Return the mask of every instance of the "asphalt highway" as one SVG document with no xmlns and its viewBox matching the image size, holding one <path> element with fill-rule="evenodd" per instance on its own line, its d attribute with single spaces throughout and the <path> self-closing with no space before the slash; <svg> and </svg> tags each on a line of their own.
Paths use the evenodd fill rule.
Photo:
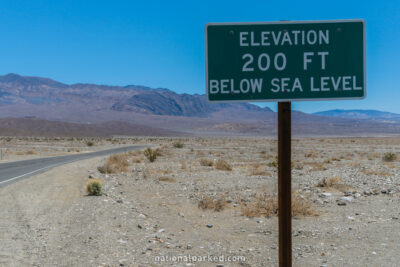
<svg viewBox="0 0 400 267">
<path fill-rule="evenodd" d="M 145 148 L 145 146 L 125 146 L 127 147 L 122 147 L 88 153 L 70 155 L 53 157 L 33 159 L 13 162 L 0 163 L 0 186 L 1 186 L 14 181 L 44 172 L 52 168 L 65 164 L 77 161 L 91 158 L 99 156 L 122 153 L 135 150 L 140 150 Z"/>
</svg>

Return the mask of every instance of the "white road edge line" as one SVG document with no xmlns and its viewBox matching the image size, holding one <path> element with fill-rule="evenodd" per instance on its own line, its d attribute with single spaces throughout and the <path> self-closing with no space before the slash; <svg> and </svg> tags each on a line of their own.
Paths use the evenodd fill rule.
<svg viewBox="0 0 400 267">
<path fill-rule="evenodd" d="M 71 160 L 73 161 L 69 161 L 55 164 L 45 167 L 29 172 L 15 177 L 11 178 L 7 180 L 1 181 L 0 184 L 6 183 L 23 177 L 40 171 L 43 170 L 52 168 L 57 166 L 66 164 L 71 163 L 77 160 Z"/>
</svg>

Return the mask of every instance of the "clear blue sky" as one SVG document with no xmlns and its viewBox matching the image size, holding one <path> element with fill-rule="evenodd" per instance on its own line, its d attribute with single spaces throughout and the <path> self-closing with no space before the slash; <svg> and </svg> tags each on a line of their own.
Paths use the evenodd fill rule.
<svg viewBox="0 0 400 267">
<path fill-rule="evenodd" d="M 377 109 L 400 113 L 400 0 L 374 1 L 370 0 L 360 1 L 341 0 L 329 1 L 190 1 L 87 1 L 83 0 L 73 1 L 41 1 L 1 0 L 0 5 L 0 74 L 13 73 L 24 75 L 49 77 L 65 83 L 87 82 L 100 84 L 121 85 L 133 84 L 168 88 L 180 93 L 205 93 L 204 40 L 204 25 L 209 22 L 234 22 L 257 21 L 341 19 L 364 18 L 367 24 L 367 96 L 365 100 L 352 101 L 296 102 L 293 108 L 307 112 L 311 112 L 335 108 L 344 108 Z M 266 104 L 275 109 L 276 103 Z"/>
</svg>

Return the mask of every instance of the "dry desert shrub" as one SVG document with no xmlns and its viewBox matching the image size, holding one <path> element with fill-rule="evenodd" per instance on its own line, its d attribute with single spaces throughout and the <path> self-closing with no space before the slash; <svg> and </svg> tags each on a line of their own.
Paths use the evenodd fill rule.
<svg viewBox="0 0 400 267">
<path fill-rule="evenodd" d="M 349 152 L 345 153 L 344 156 L 343 154 L 341 158 L 344 159 L 349 160 L 353 160 L 355 156 L 353 153 Z"/>
<path fill-rule="evenodd" d="M 260 153 L 260 158 L 264 160 L 266 160 L 272 157 L 274 157 L 270 154 L 266 154 L 268 153 L 263 154 L 265 153 Z"/>
<path fill-rule="evenodd" d="M 334 158 L 331 158 L 332 163 L 334 161 L 339 161 L 337 162 L 341 161 L 341 159 L 337 157 L 332 157 Z"/>
<path fill-rule="evenodd" d="M 292 168 L 298 170 L 303 170 L 304 166 L 304 164 L 300 161 L 296 160 L 292 162 L 291 165 Z"/>
<path fill-rule="evenodd" d="M 166 149 L 164 148 L 156 148 L 154 151 L 158 157 L 165 156 L 166 152 Z"/>
<path fill-rule="evenodd" d="M 314 151 L 310 151 L 312 152 L 309 152 L 304 155 L 304 157 L 309 158 L 317 158 L 317 156 L 318 152 Z"/>
<path fill-rule="evenodd" d="M 324 188 L 328 190 L 335 190 L 343 192 L 346 191 L 350 190 L 354 190 L 351 186 L 341 183 L 341 178 L 339 177 L 334 177 L 330 178 L 325 178 L 316 186 Z"/>
<path fill-rule="evenodd" d="M 352 167 L 360 167 L 361 166 L 360 162 L 351 162 L 349 165 Z"/>
<path fill-rule="evenodd" d="M 267 176 L 271 174 L 266 170 L 265 166 L 258 164 L 256 165 L 255 165 L 251 172 L 251 175 L 260 176 L 258 175 L 263 176 Z"/>
<path fill-rule="evenodd" d="M 226 206 L 227 202 L 225 198 L 225 196 L 215 196 L 201 195 L 198 203 L 198 207 L 204 210 L 208 209 L 216 211 L 222 211 Z"/>
<path fill-rule="evenodd" d="M 31 155 L 38 154 L 33 150 L 29 150 L 24 153 L 27 155 Z"/>
<path fill-rule="evenodd" d="M 270 217 L 278 214 L 278 199 L 276 195 L 270 195 L 266 193 L 257 193 L 253 195 L 253 200 L 248 203 L 242 203 L 241 210 L 243 216 L 250 217 Z M 297 193 L 298 192 L 292 191 L 292 216 L 314 216 L 318 214 L 315 211 L 312 206 L 312 202 L 306 199 L 302 196 Z"/>
<path fill-rule="evenodd" d="M 200 165 L 203 166 L 213 166 L 214 162 L 213 160 L 206 158 L 201 158 L 200 161 Z"/>
<path fill-rule="evenodd" d="M 339 184 L 341 182 L 341 178 L 337 176 L 336 177 L 328 178 L 324 178 L 318 185 L 318 187 L 332 187 Z"/>
<path fill-rule="evenodd" d="M 312 205 L 312 202 L 301 195 L 294 191 L 292 194 L 292 216 L 314 216 L 318 215 L 317 213 L 314 209 Z"/>
<path fill-rule="evenodd" d="M 362 172 L 367 175 L 384 176 L 391 176 L 391 173 L 379 170 L 367 169 L 363 169 Z"/>
<path fill-rule="evenodd" d="M 128 156 L 133 156 L 131 157 L 136 156 L 142 155 L 140 154 L 143 153 L 139 150 L 135 150 L 137 151 L 131 151 L 124 153 Z"/>
<path fill-rule="evenodd" d="M 176 181 L 176 179 L 172 177 L 166 176 L 161 176 L 163 177 L 159 177 L 158 180 L 158 181 L 163 182 L 175 183 Z"/>
<path fill-rule="evenodd" d="M 242 215 L 248 217 L 269 217 L 277 214 L 278 210 L 278 200 L 276 196 L 272 196 L 264 193 L 258 193 L 254 195 L 253 194 L 253 199 L 251 202 L 247 203 L 241 203 L 242 205 L 241 207 Z"/>
<path fill-rule="evenodd" d="M 138 157 L 133 157 L 131 160 L 132 163 L 141 163 L 141 159 Z"/>
<path fill-rule="evenodd" d="M 228 171 L 232 171 L 232 166 L 227 162 L 225 160 L 219 159 L 215 164 L 215 169 L 219 170 Z"/>
<path fill-rule="evenodd" d="M 320 162 L 306 162 L 308 163 L 304 163 L 312 167 L 312 171 L 324 171 L 328 169 L 324 166 L 324 163 Z"/>
<path fill-rule="evenodd" d="M 202 157 L 206 155 L 206 153 L 204 151 L 200 150 L 196 152 L 196 157 Z"/>
<path fill-rule="evenodd" d="M 367 156 L 368 160 L 372 160 L 376 159 L 380 157 L 380 154 L 377 152 L 371 152 L 370 154 L 369 152 Z"/>
<path fill-rule="evenodd" d="M 180 161 L 181 169 L 182 170 L 186 170 L 187 168 L 187 166 L 186 161 L 182 160 Z"/>
<path fill-rule="evenodd" d="M 146 179 L 151 178 L 152 174 L 151 170 L 147 169 L 146 168 L 143 172 L 143 179 Z"/>
<path fill-rule="evenodd" d="M 100 173 L 117 173 L 124 172 L 128 171 L 129 163 L 126 154 L 116 154 L 118 155 L 113 155 L 108 158 L 105 164 L 97 168 Z"/>
<path fill-rule="evenodd" d="M 174 173 L 173 169 L 169 167 L 161 167 L 163 168 L 153 169 L 153 171 L 154 173 L 159 174 L 165 175 L 172 174 Z"/>
</svg>

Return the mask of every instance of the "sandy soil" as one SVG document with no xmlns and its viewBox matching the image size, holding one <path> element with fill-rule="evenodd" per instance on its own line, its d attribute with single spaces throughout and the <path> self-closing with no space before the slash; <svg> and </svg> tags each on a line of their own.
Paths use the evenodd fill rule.
<svg viewBox="0 0 400 267">
<path fill-rule="evenodd" d="M 257 196 L 265 193 L 272 197 L 276 192 L 276 141 L 270 139 L 250 138 L 243 139 L 233 138 L 181 139 L 182 148 L 177 148 L 176 139 L 140 139 L 139 142 L 160 147 L 157 159 L 152 163 L 141 153 L 133 153 L 124 157 L 129 163 L 128 169 L 121 173 L 103 174 L 96 169 L 106 163 L 107 158 L 96 158 L 65 165 L 36 176 L 0 188 L 0 241 L 0 265 L 14 266 L 277 266 L 278 246 L 277 215 L 248 217 L 242 215 L 257 201 Z M 364 138 L 360 139 L 302 139 L 293 141 L 293 186 L 299 201 L 298 206 L 303 207 L 299 198 L 309 205 L 305 208 L 315 215 L 296 214 L 293 219 L 293 266 L 398 266 L 400 246 L 400 185 L 399 160 L 385 161 L 381 158 L 389 151 L 399 156 L 400 140 L 392 138 L 380 139 Z M 103 196 L 89 197 L 84 188 L 89 176 L 103 179 Z M 199 202 L 204 199 L 220 201 L 220 210 L 199 208 Z M 201 257 L 202 262 L 172 262 L 167 256 Z M 233 170 L 218 170 L 216 162 L 222 158 Z M 222 256 L 236 262 L 219 261 Z M 214 166 L 202 166 L 206 159 Z"/>
</svg>

